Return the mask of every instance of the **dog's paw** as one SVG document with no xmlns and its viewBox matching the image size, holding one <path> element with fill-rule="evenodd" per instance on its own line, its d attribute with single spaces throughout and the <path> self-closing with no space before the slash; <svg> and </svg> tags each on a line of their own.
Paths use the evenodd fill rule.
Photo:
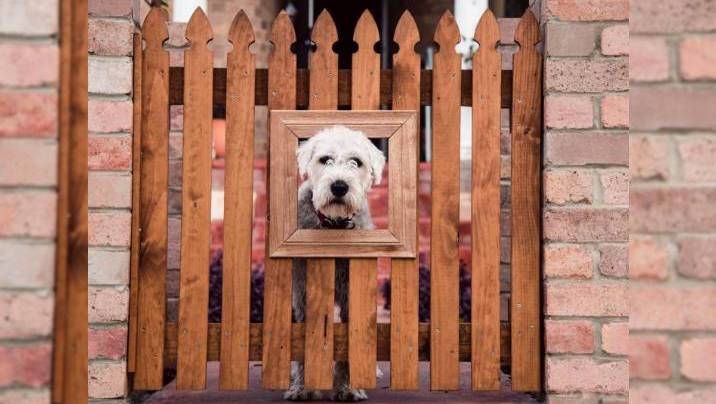
<svg viewBox="0 0 716 404">
<path fill-rule="evenodd" d="M 318 400 L 322 399 L 322 394 L 320 391 L 306 390 L 301 386 L 291 386 L 290 390 L 285 391 L 283 397 L 285 400 L 292 401 L 305 401 Z"/>
<path fill-rule="evenodd" d="M 347 402 L 356 402 L 363 401 L 368 399 L 367 393 L 362 389 L 353 389 L 346 386 L 340 388 L 334 392 L 333 397 L 334 401 Z"/>
</svg>

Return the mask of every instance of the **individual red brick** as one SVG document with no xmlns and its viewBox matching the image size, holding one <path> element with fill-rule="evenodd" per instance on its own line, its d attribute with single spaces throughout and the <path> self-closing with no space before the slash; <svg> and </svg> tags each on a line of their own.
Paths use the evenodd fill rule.
<svg viewBox="0 0 716 404">
<path fill-rule="evenodd" d="M 681 366 L 681 372 L 687 379 L 698 382 L 716 382 L 716 338 L 712 337 L 706 337 L 704 338 L 690 338 L 683 341 L 680 348 Z"/>
<path fill-rule="evenodd" d="M 548 353 L 592 353 L 594 350 L 594 332 L 592 323 L 590 321 L 580 320 L 573 321 L 569 320 L 545 320 L 545 348 Z"/>
<path fill-rule="evenodd" d="M 94 285 L 127 285 L 129 281 L 130 251 L 126 250 L 104 249 L 96 247 L 90 247 L 88 250 L 88 262 L 89 284 Z"/>
<path fill-rule="evenodd" d="M 667 136 L 659 135 L 629 135 L 629 167 L 632 180 L 649 180 L 654 179 L 665 180 L 670 178 L 669 153 L 671 146 L 671 141 Z"/>
<path fill-rule="evenodd" d="M 170 160 L 168 168 L 168 183 L 170 187 L 181 188 L 182 184 L 182 177 L 183 173 L 182 168 L 182 160 Z"/>
<path fill-rule="evenodd" d="M 130 135 L 106 136 L 90 135 L 88 141 L 88 166 L 90 170 L 131 170 L 131 165 L 132 140 Z"/>
<path fill-rule="evenodd" d="M 629 173 L 627 169 L 610 169 L 606 170 L 600 170 L 599 173 L 600 182 L 602 189 L 602 196 L 604 204 L 619 205 L 627 205 L 629 202 Z"/>
<path fill-rule="evenodd" d="M 629 28 L 628 24 L 620 24 L 607 27 L 602 31 L 601 40 L 601 50 L 603 55 L 612 56 L 616 56 L 629 55 Z"/>
<path fill-rule="evenodd" d="M 580 133 L 562 132 L 558 133 L 548 132 L 546 136 L 545 155 L 546 162 L 550 165 L 583 165 L 594 164 L 627 165 L 629 160 L 629 136 L 625 133 Z"/>
<path fill-rule="evenodd" d="M 55 137 L 57 129 L 57 96 L 54 91 L 32 92 L 4 91 L 0 90 L 0 137 Z"/>
<path fill-rule="evenodd" d="M 88 392 L 90 398 L 104 399 L 125 397 L 127 390 L 126 362 L 120 362 L 94 361 L 89 363 L 88 371 L 89 375 Z"/>
<path fill-rule="evenodd" d="M 668 79 L 670 75 L 670 63 L 669 48 L 665 39 L 660 37 L 652 38 L 654 37 L 631 36 L 629 40 L 630 44 L 630 80 L 634 82 L 648 82 L 663 81 Z"/>
<path fill-rule="evenodd" d="M 671 378 L 670 353 L 666 336 L 654 336 L 632 335 L 629 341 L 630 377 L 634 379 L 655 380 L 664 380 Z"/>
<path fill-rule="evenodd" d="M 127 320 L 129 292 L 127 288 L 103 287 L 96 287 L 90 286 L 88 289 L 88 322 L 92 324 L 99 323 L 103 323 L 122 322 Z"/>
<path fill-rule="evenodd" d="M 176 131 L 181 132 L 183 129 L 183 105 L 171 105 L 170 108 L 170 127 L 171 131 Z"/>
<path fill-rule="evenodd" d="M 118 17 L 131 16 L 132 14 L 133 0 L 93 0 L 89 2 L 89 14 L 94 16 L 109 17 Z"/>
<path fill-rule="evenodd" d="M 716 130 L 716 117 L 711 106 L 716 105 L 716 91 L 702 88 L 674 87 L 669 88 L 652 86 L 645 87 L 640 86 L 631 89 L 630 94 L 630 121 L 630 129 L 637 131 L 649 131 L 663 129 L 673 130 L 677 129 L 700 130 Z M 660 102 L 666 99 L 670 102 Z"/>
<path fill-rule="evenodd" d="M 681 275 L 686 277 L 700 279 L 716 279 L 716 247 L 716 237 L 712 236 L 681 236 L 678 240 L 679 251 L 678 270 Z"/>
<path fill-rule="evenodd" d="M 544 114 L 545 125 L 550 128 L 561 129 L 572 128 L 576 129 L 591 128 L 594 126 L 593 98 L 589 96 L 577 95 L 549 95 L 545 97 Z"/>
<path fill-rule="evenodd" d="M 131 205 L 132 187 L 132 179 L 129 174 L 111 173 L 104 173 L 90 172 L 88 179 L 88 202 L 90 208 L 129 208 Z"/>
<path fill-rule="evenodd" d="M 680 66 L 681 76 L 687 80 L 709 80 L 716 79 L 716 57 L 714 53 L 716 50 L 716 34 L 709 36 L 693 36 L 685 38 L 680 45 Z"/>
<path fill-rule="evenodd" d="M 561 205 L 569 203 L 578 203 L 582 202 L 591 203 L 593 198 L 592 189 L 593 182 L 591 170 L 550 170 L 544 172 L 544 193 L 546 202 Z"/>
<path fill-rule="evenodd" d="M 51 139 L 6 139 L 0 138 L 0 185 L 17 186 L 55 186 L 57 182 L 57 155 L 58 149 L 56 141 Z"/>
<path fill-rule="evenodd" d="M 593 21 L 616 20 L 627 20 L 629 17 L 629 4 L 628 0 L 546 0 L 546 11 L 548 15 L 552 15 L 563 21 Z"/>
<path fill-rule="evenodd" d="M 133 39 L 134 25 L 130 19 L 110 19 L 90 18 L 88 22 L 88 49 L 90 54 L 106 56 L 131 56 L 133 48 Z"/>
<path fill-rule="evenodd" d="M 59 50 L 57 44 L 39 44 L 17 43 L 8 42 L 0 44 L 0 60 L 4 61 L 0 66 L 0 86 L 17 87 L 43 86 L 56 84 L 59 72 L 58 59 Z"/>
<path fill-rule="evenodd" d="M 630 193 L 630 227 L 633 232 L 703 232 L 716 231 L 716 210 L 713 203 L 716 199 L 716 187 L 705 187 L 646 188 L 631 188 Z"/>
<path fill-rule="evenodd" d="M 181 219 L 176 217 L 170 217 L 168 220 L 168 244 L 167 265 L 169 269 L 180 269 L 180 250 L 181 228 Z"/>
<path fill-rule="evenodd" d="M 545 88 L 550 91 L 588 93 L 597 93 L 611 91 L 624 91 L 629 89 L 629 63 L 628 58 L 588 59 L 548 59 L 545 63 L 544 76 Z"/>
<path fill-rule="evenodd" d="M 618 208 L 611 209 L 603 208 L 573 208 L 563 209 L 551 208 L 544 213 L 543 233 L 546 240 L 573 242 L 596 241 L 626 241 L 628 237 L 628 208 Z"/>
<path fill-rule="evenodd" d="M 631 2 L 631 9 L 630 28 L 632 32 L 657 33 L 675 33 L 687 31 L 710 31 L 716 29 L 716 22 L 713 18 L 714 6 L 711 0 L 660 0 L 662 1 L 645 3 L 639 2 Z"/>
<path fill-rule="evenodd" d="M 631 309 L 629 314 L 630 328 L 634 330 L 698 330 L 702 331 L 711 330 L 716 330 L 716 305 L 716 287 L 708 286 L 698 286 L 688 287 L 673 285 L 664 286 L 635 284 L 631 285 L 629 296 Z"/>
<path fill-rule="evenodd" d="M 33 389 L 12 388 L 8 389 L 3 389 L 0 393 L 0 403 L 25 404 L 45 404 L 51 402 L 50 389 Z"/>
<path fill-rule="evenodd" d="M 546 24 L 546 51 L 549 56 L 590 56 L 596 47 L 596 35 L 594 25 L 575 23 L 566 23 L 564 24 Z"/>
<path fill-rule="evenodd" d="M 611 322 L 602 325 L 601 331 L 602 341 L 602 350 L 609 354 L 618 355 L 627 355 L 629 352 L 629 327 L 628 322 Z"/>
<path fill-rule="evenodd" d="M 54 298 L 51 293 L 43 292 L 34 292 L 26 291 L 20 292 L 0 291 L 0 339 L 27 339 L 50 336 L 52 331 L 53 319 Z"/>
<path fill-rule="evenodd" d="M 622 359 L 610 361 L 602 361 L 589 357 L 547 357 L 545 368 L 546 387 L 549 392 L 565 393 L 570 392 L 587 392 L 620 394 L 628 392 L 629 365 L 627 359 Z"/>
<path fill-rule="evenodd" d="M 88 75 L 89 79 L 88 88 L 89 93 L 117 95 L 131 93 L 132 89 L 133 67 L 131 58 L 127 57 L 95 57 L 93 56 L 89 58 L 88 67 Z"/>
<path fill-rule="evenodd" d="M 611 277 L 624 278 L 629 277 L 628 260 L 628 248 L 626 244 L 605 244 L 600 246 L 600 255 L 599 270 L 602 275 Z"/>
<path fill-rule="evenodd" d="M 6 346 L 0 345 L 0 383 L 0 387 L 4 387 L 15 385 L 34 387 L 41 387 L 49 384 L 51 376 L 52 360 L 52 348 L 50 342 L 40 342 L 27 345 L 15 346 Z"/>
<path fill-rule="evenodd" d="M 129 247 L 131 216 L 130 211 L 107 211 L 103 212 L 89 212 L 89 222 L 88 231 L 89 245 L 94 246 L 104 246 Z"/>
<path fill-rule="evenodd" d="M 591 317 L 610 316 L 626 316 L 630 312 L 627 300 L 627 285 L 624 281 L 597 284 L 585 281 L 576 281 L 574 282 L 547 282 L 545 290 L 545 307 L 547 315 L 558 316 L 587 316 Z"/>
<path fill-rule="evenodd" d="M 667 278 L 669 263 L 669 255 L 667 247 L 664 243 L 659 242 L 655 239 L 640 237 L 630 237 L 629 244 L 629 270 L 631 279 L 640 280 L 646 279 L 657 280 L 663 280 Z"/>
<path fill-rule="evenodd" d="M 120 359 L 126 355 L 127 343 L 127 326 L 119 326 L 121 327 L 101 328 L 90 328 L 88 331 L 88 356 L 90 360 L 95 359 Z"/>
<path fill-rule="evenodd" d="M 716 181 L 716 165 L 713 158 L 716 154 L 716 136 L 706 136 L 690 135 L 683 137 L 677 137 L 677 147 L 679 152 L 682 169 L 682 178 L 687 181 L 694 182 L 705 182 Z"/>
<path fill-rule="evenodd" d="M 18 35 L 23 36 L 49 36 L 57 33 L 59 18 L 59 5 L 58 0 L 47 0 L 42 2 L 36 2 L 18 1 L 8 2 L 3 4 L 3 17 L 0 21 L 0 34 L 8 34 L 14 36 Z"/>
<path fill-rule="evenodd" d="M 606 128 L 629 128 L 629 100 L 628 96 L 622 95 L 607 95 L 601 101 L 601 117 L 602 125 Z"/>
<path fill-rule="evenodd" d="M 663 383 L 640 383 L 631 385 L 629 393 L 629 398 L 631 403 L 658 403 L 669 404 L 673 403 L 684 404 L 701 404 L 708 403 L 716 394 L 716 388 L 711 385 L 705 385 L 702 387 L 695 387 L 684 390 L 680 388 Z"/>
<path fill-rule="evenodd" d="M 52 191 L 36 191 L 20 191 L 0 193 L 0 236 L 33 237 L 54 238 L 56 229 L 56 210 L 57 194 Z"/>
<path fill-rule="evenodd" d="M 0 283 L 5 288 L 20 289 L 25 288 L 52 289 L 55 277 L 54 271 L 55 263 L 55 247 L 54 240 L 48 240 L 42 244 L 34 240 L 0 240 L 0 261 L 2 265 L 0 272 Z"/>
<path fill-rule="evenodd" d="M 169 138 L 169 159 L 181 159 L 183 152 L 183 136 L 181 132 L 171 132 Z"/>
<path fill-rule="evenodd" d="M 592 253 L 588 247 L 579 244 L 569 245 L 548 244 L 544 248 L 544 275 L 548 278 L 575 278 L 588 279 L 592 277 L 593 267 Z"/>
<path fill-rule="evenodd" d="M 118 101 L 114 100 L 100 99 L 94 97 L 90 97 L 88 105 L 88 126 L 90 132 L 100 133 L 123 132 L 129 132 L 132 130 L 133 118 L 133 105 L 131 100 L 124 100 Z"/>
</svg>

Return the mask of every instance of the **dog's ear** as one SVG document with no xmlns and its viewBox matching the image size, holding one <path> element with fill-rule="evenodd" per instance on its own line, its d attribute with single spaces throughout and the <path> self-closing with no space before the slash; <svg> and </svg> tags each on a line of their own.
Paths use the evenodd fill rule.
<svg viewBox="0 0 716 404">
<path fill-rule="evenodd" d="M 313 150 L 315 146 L 316 142 L 314 140 L 315 136 L 300 143 L 296 151 L 297 160 L 299 171 L 299 173 L 302 178 L 306 176 L 309 164 L 313 155 Z"/>
<path fill-rule="evenodd" d="M 381 183 L 382 179 L 383 170 L 386 160 L 384 155 L 382 151 L 375 146 L 372 142 L 368 141 L 369 145 L 369 153 L 371 172 L 373 179 L 373 184 L 378 185 Z"/>
</svg>

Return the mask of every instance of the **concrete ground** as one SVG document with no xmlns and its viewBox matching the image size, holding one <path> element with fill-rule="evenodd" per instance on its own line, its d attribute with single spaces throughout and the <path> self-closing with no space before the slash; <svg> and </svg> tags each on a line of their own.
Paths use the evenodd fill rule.
<svg viewBox="0 0 716 404">
<path fill-rule="evenodd" d="M 474 393 L 470 391 L 470 363 L 461 363 L 461 390 L 456 392 L 429 392 L 429 363 L 420 363 L 420 377 L 421 387 L 420 391 L 399 392 L 388 389 L 390 375 L 388 362 L 382 362 L 378 364 L 384 374 L 378 381 L 378 388 L 369 392 L 370 399 L 368 403 L 375 404 L 405 402 L 403 403 L 432 403 L 436 402 L 459 403 L 529 403 L 538 402 L 532 395 L 510 391 L 510 380 L 508 376 L 502 375 L 502 392 Z M 280 391 L 267 391 L 260 388 L 261 363 L 252 363 L 250 367 L 250 390 L 243 392 L 227 392 L 218 390 L 219 371 L 219 362 L 212 362 L 208 364 L 207 381 L 207 390 L 198 392 L 176 391 L 174 381 L 155 394 L 146 402 L 153 404 L 166 403 L 188 404 L 193 403 L 209 403 L 213 404 L 285 402 Z"/>
</svg>

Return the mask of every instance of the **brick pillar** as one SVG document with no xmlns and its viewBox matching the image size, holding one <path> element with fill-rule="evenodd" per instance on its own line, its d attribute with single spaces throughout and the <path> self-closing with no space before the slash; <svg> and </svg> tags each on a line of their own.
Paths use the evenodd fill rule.
<svg viewBox="0 0 716 404">
<path fill-rule="evenodd" d="M 132 88 L 132 35 L 134 28 L 132 20 L 132 0 L 89 0 L 89 161 L 89 250 L 88 254 L 89 266 L 89 397 L 97 399 L 125 397 L 127 390 L 126 368 L 130 223 L 131 219 L 131 193 L 132 101 L 130 95 Z"/>
<path fill-rule="evenodd" d="M 3 16 L 0 20 L 0 125 L 0 403 L 50 402 L 54 295 L 57 182 L 57 93 L 59 69 L 59 50 L 57 41 L 59 9 L 57 0 L 48 0 L 41 3 L 33 2 L 5 1 L 2 5 Z"/>
<path fill-rule="evenodd" d="M 716 154 L 716 21 L 714 1 L 667 1 L 658 2 L 634 2 L 632 6 L 631 49 L 632 108 L 630 146 L 630 167 L 632 175 L 630 261 L 632 283 L 630 292 L 632 337 L 630 347 L 632 387 L 630 397 L 634 403 L 712 403 L 716 394 L 716 167 L 714 160 Z"/>
<path fill-rule="evenodd" d="M 542 19 L 545 28 L 544 117 L 545 132 L 544 157 L 544 235 L 545 387 L 552 402 L 588 403 L 627 401 L 629 369 L 627 355 L 628 328 L 627 277 L 628 207 L 628 88 L 628 0 L 588 1 L 543 0 Z"/>
</svg>

